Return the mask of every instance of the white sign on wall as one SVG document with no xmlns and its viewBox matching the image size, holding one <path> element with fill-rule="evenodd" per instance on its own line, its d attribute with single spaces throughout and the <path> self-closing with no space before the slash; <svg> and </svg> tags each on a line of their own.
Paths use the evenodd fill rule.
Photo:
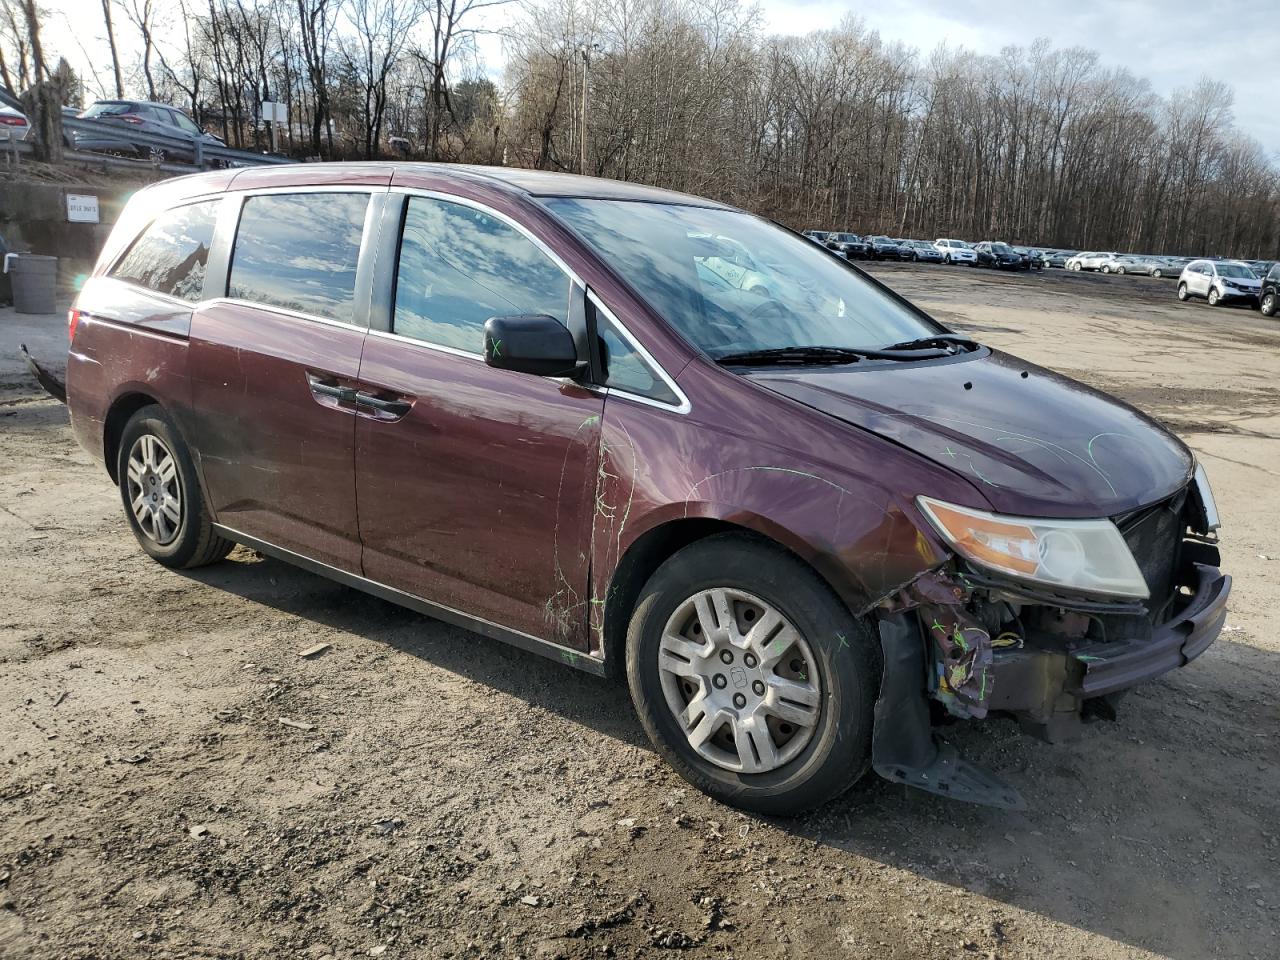
<svg viewBox="0 0 1280 960">
<path fill-rule="evenodd" d="M 100 220 L 98 197 L 93 195 L 83 195 L 67 194 L 66 198 L 67 206 L 67 217 L 69 222 L 98 224 Z"/>
</svg>

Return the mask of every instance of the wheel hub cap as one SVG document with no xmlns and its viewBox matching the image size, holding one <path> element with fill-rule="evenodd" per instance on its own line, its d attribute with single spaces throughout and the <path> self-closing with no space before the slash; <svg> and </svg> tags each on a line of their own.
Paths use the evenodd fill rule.
<svg viewBox="0 0 1280 960">
<path fill-rule="evenodd" d="M 157 544 L 166 545 L 176 538 L 181 525 L 183 513 L 183 501 L 179 475 L 173 454 L 159 438 L 151 434 L 145 434 L 137 439 L 131 449 L 127 463 L 127 484 L 131 510 L 141 532 Z"/>
<path fill-rule="evenodd" d="M 665 626 L 659 649 L 659 671 L 666 702 L 694 751 L 721 768 L 744 773 L 763 773 L 779 768 L 796 757 L 811 740 L 821 714 L 822 684 L 812 652 L 797 630 L 778 610 L 752 594 L 731 588 L 711 588 L 689 597 L 674 612 Z"/>
</svg>

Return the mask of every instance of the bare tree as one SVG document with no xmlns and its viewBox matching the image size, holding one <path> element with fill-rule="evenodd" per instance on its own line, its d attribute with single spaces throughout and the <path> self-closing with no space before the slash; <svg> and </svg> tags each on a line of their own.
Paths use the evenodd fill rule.
<svg viewBox="0 0 1280 960">
<path fill-rule="evenodd" d="M 111 7 L 113 0 L 101 0 L 105 27 L 110 54 L 115 86 L 115 97 L 122 100 L 125 95 L 120 62 L 115 37 Z"/>
</svg>

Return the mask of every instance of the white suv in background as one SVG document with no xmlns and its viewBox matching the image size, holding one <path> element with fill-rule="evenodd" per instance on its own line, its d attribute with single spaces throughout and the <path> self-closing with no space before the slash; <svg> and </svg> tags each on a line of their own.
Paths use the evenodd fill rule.
<svg viewBox="0 0 1280 960">
<path fill-rule="evenodd" d="M 1104 264 L 1109 264 L 1118 254 L 1114 252 L 1081 252 L 1070 258 L 1063 265 L 1069 270 L 1079 271 L 1084 270 L 1101 270 Z"/>
<path fill-rule="evenodd" d="M 1194 260 L 1184 268 L 1178 280 L 1177 294 L 1180 301 L 1185 301 L 1194 296 L 1205 298 L 1212 307 L 1226 300 L 1257 300 L 1261 289 L 1261 279 L 1244 263 L 1237 261 Z"/>
<path fill-rule="evenodd" d="M 944 257 L 945 261 L 949 263 L 960 263 L 974 265 L 977 261 L 977 255 L 971 245 L 962 240 L 948 239 L 936 239 L 933 245 Z"/>
</svg>

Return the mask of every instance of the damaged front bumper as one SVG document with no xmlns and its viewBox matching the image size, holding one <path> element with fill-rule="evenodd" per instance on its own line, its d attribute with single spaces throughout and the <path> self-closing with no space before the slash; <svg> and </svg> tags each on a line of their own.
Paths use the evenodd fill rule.
<svg viewBox="0 0 1280 960">
<path fill-rule="evenodd" d="M 1199 538 L 1183 541 L 1173 594 L 1159 614 L 1151 615 L 1143 605 L 1034 594 L 1016 584 L 998 582 L 952 566 L 934 570 L 908 585 L 879 609 L 884 670 L 873 735 L 873 767 L 884 778 L 948 797 L 1018 810 L 1023 804 L 1016 791 L 994 775 L 962 759 L 933 733 L 929 704 L 932 699 L 954 717 L 978 719 L 994 712 L 1015 717 L 1026 732 L 1054 743 L 1070 739 L 1091 719 L 1114 719 L 1118 699 L 1126 690 L 1183 666 L 1204 652 L 1222 632 L 1232 580 L 1220 570 L 1217 545 Z"/>
<path fill-rule="evenodd" d="M 1027 644 L 1020 648 L 995 652 L 992 667 L 992 689 L 986 705 L 988 710 L 1014 713 L 1029 731 L 1053 742 L 1070 737 L 1080 721 L 1113 713 L 1115 695 L 1185 665 L 1205 651 L 1222 632 L 1232 580 L 1215 566 L 1193 564 L 1196 581 L 1193 594 L 1173 617 L 1153 628 L 1150 637 L 1096 641 L 1082 640 L 1046 647 Z"/>
</svg>

